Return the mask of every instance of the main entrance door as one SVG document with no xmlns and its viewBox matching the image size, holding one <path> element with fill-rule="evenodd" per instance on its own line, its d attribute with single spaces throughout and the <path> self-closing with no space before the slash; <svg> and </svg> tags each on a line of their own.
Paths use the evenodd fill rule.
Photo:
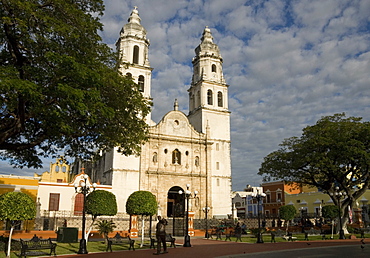
<svg viewBox="0 0 370 258">
<path fill-rule="evenodd" d="M 169 223 L 167 227 L 167 232 L 171 232 L 172 230 L 172 235 L 175 236 L 182 236 L 184 235 L 184 231 L 185 225 L 184 226 L 185 203 L 185 199 L 184 194 L 179 194 L 180 189 L 183 193 L 184 191 L 182 188 L 178 186 L 174 186 L 168 191 L 167 202 L 167 216 Z"/>
</svg>

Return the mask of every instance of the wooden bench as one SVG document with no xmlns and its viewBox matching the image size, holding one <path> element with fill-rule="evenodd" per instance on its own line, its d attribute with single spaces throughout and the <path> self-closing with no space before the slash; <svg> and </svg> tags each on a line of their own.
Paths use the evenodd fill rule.
<svg viewBox="0 0 370 258">
<path fill-rule="evenodd" d="M 176 238 L 173 238 L 171 234 L 166 234 L 166 242 L 167 242 L 171 243 L 170 247 L 172 247 L 176 248 L 175 242 L 176 240 Z M 150 248 L 156 248 L 156 245 L 155 245 L 157 241 L 156 238 L 150 238 L 151 244 L 150 243 Z"/>
<path fill-rule="evenodd" d="M 134 252 L 135 250 L 135 246 L 134 248 L 135 240 L 130 239 L 130 236 L 124 237 L 122 237 L 119 233 L 115 233 L 117 234 L 112 238 L 109 238 L 107 247 L 106 251 L 107 253 L 109 249 L 111 253 L 112 251 L 112 245 L 123 245 L 128 244 L 129 246 L 129 250 L 133 249 Z"/>
<path fill-rule="evenodd" d="M 47 253 L 50 257 L 53 253 L 55 257 L 56 255 L 56 248 L 57 244 L 52 242 L 51 238 L 47 239 L 41 239 L 35 235 L 32 239 L 27 241 L 20 239 L 21 247 L 21 252 L 19 256 L 21 257 L 34 256 L 46 255 Z M 50 248 L 50 252 L 46 252 L 41 250 L 46 250 Z"/>
</svg>

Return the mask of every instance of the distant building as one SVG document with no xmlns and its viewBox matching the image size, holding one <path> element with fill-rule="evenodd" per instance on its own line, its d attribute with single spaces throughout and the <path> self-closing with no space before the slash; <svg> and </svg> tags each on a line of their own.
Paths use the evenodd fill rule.
<svg viewBox="0 0 370 258">
<path fill-rule="evenodd" d="M 302 192 L 302 187 L 296 184 L 290 185 L 287 184 L 283 181 L 277 181 L 275 182 L 267 182 L 262 184 L 263 191 L 266 195 L 264 202 L 264 208 L 265 216 L 268 217 L 277 218 L 278 216 L 279 207 L 286 205 L 285 194 L 297 194 Z"/>
<path fill-rule="evenodd" d="M 262 187 L 252 187 L 248 186 L 245 190 L 246 191 L 239 191 L 233 192 L 232 198 L 233 208 L 236 209 L 236 213 L 238 218 L 242 218 L 255 217 L 258 215 L 258 207 L 257 202 L 256 200 L 252 198 L 252 194 L 257 192 L 262 193 L 263 191 Z M 260 203 L 259 210 L 262 214 L 263 212 L 263 199 Z"/>
</svg>

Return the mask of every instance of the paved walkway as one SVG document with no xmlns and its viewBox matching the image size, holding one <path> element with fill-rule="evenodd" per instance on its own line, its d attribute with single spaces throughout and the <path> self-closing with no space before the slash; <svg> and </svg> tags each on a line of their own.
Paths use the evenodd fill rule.
<svg viewBox="0 0 370 258">
<path fill-rule="evenodd" d="M 154 249 L 149 250 L 123 251 L 108 253 L 89 253 L 88 258 L 100 258 L 107 257 L 111 258 L 124 257 L 134 258 L 151 257 L 159 257 L 168 258 L 172 257 L 179 258 L 196 258 L 233 257 L 253 257 L 249 254 L 254 254 L 259 257 L 274 257 L 280 251 L 282 255 L 278 257 L 300 257 L 300 250 L 316 250 L 316 248 L 323 248 L 334 246 L 348 246 L 351 248 L 357 248 L 360 255 L 356 254 L 354 257 L 370 257 L 370 239 L 365 239 L 365 244 L 362 250 L 360 239 L 333 240 L 319 241 L 301 241 L 291 242 L 269 243 L 257 244 L 228 242 L 224 241 L 209 240 L 201 238 L 192 238 L 191 243 L 192 247 L 185 247 L 179 246 L 176 248 L 168 248 L 168 253 L 157 256 L 153 256 Z M 320 249 L 317 249 L 315 256 L 307 255 L 307 257 L 329 257 L 325 255 L 320 255 Z M 290 252 L 290 255 L 283 255 L 284 250 L 292 251 L 292 249 L 297 249 L 296 252 Z M 70 255 L 69 257 L 86 257 L 86 255 Z M 182 240 L 176 242 L 182 244 Z M 343 257 L 351 257 L 349 256 L 340 256 Z M 261 255 L 266 253 L 266 256 Z"/>
</svg>

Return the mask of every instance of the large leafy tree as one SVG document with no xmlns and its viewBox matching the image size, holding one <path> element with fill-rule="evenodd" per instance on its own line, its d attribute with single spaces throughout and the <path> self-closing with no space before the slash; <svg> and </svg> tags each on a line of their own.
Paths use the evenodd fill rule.
<svg viewBox="0 0 370 258">
<path fill-rule="evenodd" d="M 11 228 L 10 230 L 8 246 L 7 253 L 7 257 L 10 257 L 10 253 L 12 234 L 15 226 L 21 221 L 30 220 L 36 218 L 36 204 L 34 200 L 28 195 L 22 192 L 8 192 L 0 195 L 0 220 L 6 220 L 10 221 Z"/>
<path fill-rule="evenodd" d="M 144 216 L 151 216 L 157 213 L 158 205 L 156 199 L 156 198 L 151 192 L 147 191 L 136 191 L 131 194 L 127 200 L 126 205 L 126 212 L 131 215 L 142 215 L 142 240 L 141 247 L 143 246 L 144 238 Z"/>
<path fill-rule="evenodd" d="M 264 175 L 264 181 L 277 180 L 284 180 L 288 182 L 295 182 L 306 185 L 314 186 L 329 194 L 334 194 L 337 186 L 340 191 L 347 193 L 343 199 L 342 197 L 341 212 L 345 222 L 348 218 L 348 207 L 352 207 L 353 203 L 368 189 L 370 180 L 370 122 L 362 122 L 362 118 L 356 117 L 346 117 L 345 114 L 336 114 L 332 116 L 322 117 L 315 125 L 304 128 L 301 137 L 293 137 L 284 140 L 280 149 L 271 153 L 265 157 L 258 174 Z M 339 199 L 332 197 L 334 204 L 338 206 Z"/>
<path fill-rule="evenodd" d="M 98 32 L 103 29 L 99 19 L 104 12 L 103 0 L 72 1 L 68 0 L 1 0 L 0 5 L 0 15 L 1 19 L 0 34 L 0 148 L 0 158 L 9 160 L 15 166 L 41 167 L 40 157 L 53 155 L 62 148 L 66 156 L 89 158 L 99 149 L 105 150 L 117 146 L 121 152 L 128 155 L 138 153 L 142 142 L 146 140 L 147 126 L 144 120 L 150 109 L 150 103 L 144 100 L 135 83 L 118 72 L 119 63 L 116 55 L 107 45 L 102 43 Z"/>
<path fill-rule="evenodd" d="M 88 239 L 89 234 L 92 228 L 92 226 L 95 222 L 97 217 L 100 216 L 113 216 L 117 214 L 117 204 L 115 195 L 113 193 L 103 190 L 96 190 L 92 192 L 86 197 L 86 206 L 85 206 L 87 214 L 91 214 L 93 219 L 90 227 L 86 235 L 85 239 Z"/>
</svg>

